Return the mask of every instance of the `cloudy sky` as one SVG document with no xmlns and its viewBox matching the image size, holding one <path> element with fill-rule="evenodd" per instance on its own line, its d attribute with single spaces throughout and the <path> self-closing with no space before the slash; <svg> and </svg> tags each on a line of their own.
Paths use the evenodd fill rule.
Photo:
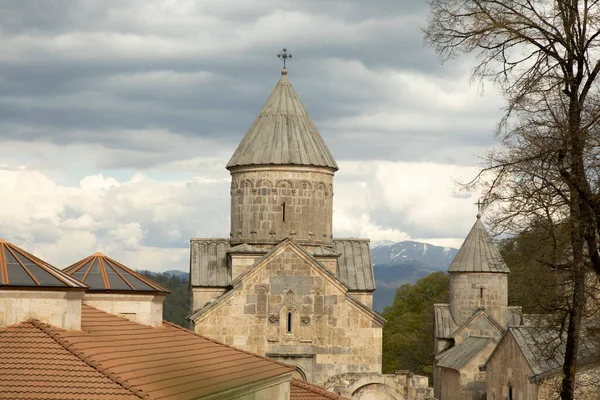
<svg viewBox="0 0 600 400">
<path fill-rule="evenodd" d="M 493 130 L 501 114 L 502 100 L 490 84 L 482 88 L 468 79 L 473 60 L 466 58 L 442 63 L 422 39 L 428 11 L 425 1 L 405 0 L 369 1 L 284 1 L 243 0 L 231 1 L 149 0 L 31 1 L 0 1 L 0 236 L 62 268 L 96 251 L 102 251 L 133 268 L 159 271 L 188 268 L 190 237 L 229 237 L 229 175 L 224 166 L 279 78 L 282 65 L 275 55 L 285 46 L 293 55 L 288 76 L 339 164 L 335 180 L 334 236 L 370 237 L 372 241 L 413 239 L 446 246 L 459 246 L 474 221 L 478 193 L 457 193 L 455 182 L 474 177 L 481 157 L 494 145 Z"/>
</svg>

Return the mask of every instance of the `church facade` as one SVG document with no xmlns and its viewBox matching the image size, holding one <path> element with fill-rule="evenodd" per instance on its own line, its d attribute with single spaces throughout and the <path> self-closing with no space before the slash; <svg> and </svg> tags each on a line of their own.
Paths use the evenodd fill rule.
<svg viewBox="0 0 600 400">
<path fill-rule="evenodd" d="M 323 384 L 332 376 L 347 373 L 381 373 L 382 328 L 385 320 L 372 309 L 372 297 L 375 286 L 368 239 L 334 239 L 332 235 L 333 192 L 333 178 L 338 166 L 291 84 L 284 69 L 279 81 L 227 165 L 231 175 L 231 233 L 228 239 L 192 239 L 190 273 L 193 297 L 190 321 L 195 331 L 236 347 L 297 366 L 299 377 L 310 382 Z"/>
<path fill-rule="evenodd" d="M 404 371 L 389 375 L 382 374 L 382 330 L 385 320 L 372 308 L 375 285 L 369 239 L 334 238 L 332 232 L 334 176 L 339 167 L 295 91 L 284 68 L 280 79 L 226 166 L 231 175 L 230 238 L 190 239 L 190 282 L 192 293 L 190 325 L 198 333 L 243 350 L 296 366 L 296 378 L 323 386 L 335 393 L 355 399 L 396 400 L 429 399 L 431 394 L 426 377 L 419 377 Z"/>
</svg>

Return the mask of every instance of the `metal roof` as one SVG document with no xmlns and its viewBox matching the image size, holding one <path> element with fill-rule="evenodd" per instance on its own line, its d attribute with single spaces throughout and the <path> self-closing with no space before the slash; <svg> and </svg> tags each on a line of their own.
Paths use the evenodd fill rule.
<svg viewBox="0 0 600 400">
<path fill-rule="evenodd" d="M 13 287 L 39 287 L 62 288 L 75 288 L 86 289 L 87 285 L 71 277 L 53 266 L 18 247 L 0 238 L 0 288 Z"/>
<path fill-rule="evenodd" d="M 266 165 L 270 164 L 285 165 L 297 165 L 326 167 L 337 170 L 338 166 L 313 122 L 309 116 L 287 76 L 287 72 L 285 68 L 280 79 L 228 163 L 226 168 L 249 165 Z"/>
<path fill-rule="evenodd" d="M 448 269 L 448 272 L 483 272 L 506 273 L 510 272 L 507 266 L 480 219 L 479 214 L 475 223 Z"/>
<path fill-rule="evenodd" d="M 227 287 L 232 283 L 231 276 L 231 269 L 227 259 L 227 253 L 234 253 L 249 250 L 253 253 L 258 253 L 259 249 L 254 246 L 244 244 L 231 248 L 228 239 L 191 239 L 190 281 L 192 286 L 217 287 Z M 308 249 L 300 246 L 312 256 L 338 256 L 338 269 L 336 277 L 352 291 L 370 291 L 375 290 L 375 283 L 368 239 L 333 239 L 334 249 L 312 247 Z M 260 253 L 268 253 L 264 250 L 260 249 Z"/>
<path fill-rule="evenodd" d="M 94 254 L 83 259 L 64 269 L 64 272 L 80 280 L 90 286 L 89 291 L 134 292 L 154 292 L 169 293 L 168 289 L 158 284 L 105 255 L 99 252 Z"/>
<path fill-rule="evenodd" d="M 438 356 L 436 365 L 441 367 L 453 369 L 458 371 L 468 364 L 468 363 L 489 345 L 494 343 L 493 339 L 489 338 L 477 337 L 472 336 L 466 338 L 463 342 L 449 349 Z"/>
<path fill-rule="evenodd" d="M 450 305 L 448 304 L 434 304 L 435 328 L 435 334 L 437 338 L 444 338 L 448 339 L 453 338 L 453 334 L 456 330 L 457 326 L 451 314 Z"/>
<path fill-rule="evenodd" d="M 190 282 L 192 286 L 219 287 L 225 287 L 231 284 L 231 269 L 227 260 L 227 253 L 230 248 L 230 244 L 228 239 L 191 239 L 190 262 Z"/>
<path fill-rule="evenodd" d="M 341 254 L 338 260 L 338 269 L 337 274 L 339 279 L 347 285 L 352 290 L 363 290 L 370 291 L 375 290 L 375 284 L 373 268 L 369 243 L 369 239 L 333 239 L 334 249 Z"/>
</svg>

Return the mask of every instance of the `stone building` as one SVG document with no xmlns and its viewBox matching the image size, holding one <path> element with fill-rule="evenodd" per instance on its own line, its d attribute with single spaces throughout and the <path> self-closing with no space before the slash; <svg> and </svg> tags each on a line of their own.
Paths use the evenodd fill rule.
<svg viewBox="0 0 600 400">
<path fill-rule="evenodd" d="M 508 285 L 507 281 L 509 270 L 489 236 L 478 215 L 475 223 L 448 270 L 450 277 L 450 304 L 435 304 L 434 354 L 434 395 L 438 400 L 545 400 L 559 397 L 566 340 L 555 330 L 549 327 L 545 316 L 523 315 L 520 307 L 508 306 Z M 575 382 L 576 398 L 587 400 L 600 398 L 600 369 L 598 365 L 598 338 L 596 325 L 590 324 L 581 339 L 578 357 L 578 370 Z"/>
<path fill-rule="evenodd" d="M 173 324 L 162 321 L 162 302 L 169 293 L 166 289 L 107 256 L 98 253 L 86 258 L 62 271 L 20 248 L 0 239 L 0 399 L 129 400 L 137 399 L 190 400 L 200 399 L 225 400 L 349 400 L 314 385 L 293 379 L 294 367 L 224 345 Z"/>
<path fill-rule="evenodd" d="M 486 399 L 486 382 L 485 371 L 480 371 L 479 367 L 485 363 L 504 334 L 509 324 L 513 325 L 521 323 L 520 307 L 508 307 L 508 276 L 509 270 L 481 222 L 479 214 L 476 221 L 448 270 L 450 277 L 450 304 L 435 304 L 434 356 L 434 389 L 435 397 L 441 400 L 479 400 Z"/>
<path fill-rule="evenodd" d="M 385 320 L 372 309 L 375 285 L 368 239 L 337 239 L 332 236 L 333 178 L 338 166 L 300 100 L 283 68 L 282 76 L 226 166 L 231 175 L 231 227 L 229 239 L 191 239 L 190 282 L 192 289 L 191 326 L 196 332 L 245 350 L 296 366 L 296 376 L 300 379 L 327 387 L 348 397 L 368 399 L 416 399 L 428 395 L 427 383 L 406 374 L 382 376 L 382 328 Z"/>
<path fill-rule="evenodd" d="M 560 335 L 553 329 L 539 327 L 537 323 L 529 323 L 525 326 L 510 326 L 492 354 L 481 369 L 486 371 L 486 378 L 487 398 L 491 400 L 509 399 L 532 400 L 559 399 L 560 395 L 562 379 L 562 366 L 564 361 L 565 345 L 566 341 L 559 339 Z M 579 400 L 596 400 L 600 398 L 600 368 L 598 364 L 598 338 L 584 333 L 580 342 L 578 357 L 578 371 L 575 378 L 575 398 Z"/>
</svg>

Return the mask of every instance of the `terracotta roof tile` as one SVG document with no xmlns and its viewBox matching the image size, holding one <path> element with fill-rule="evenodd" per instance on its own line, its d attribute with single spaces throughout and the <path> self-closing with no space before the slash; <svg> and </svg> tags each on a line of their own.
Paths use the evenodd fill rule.
<svg viewBox="0 0 600 400">
<path fill-rule="evenodd" d="M 0 399 L 95 399 L 99 400 L 118 399 L 140 399 L 135 394 L 99 371 L 68 350 L 45 330 L 33 322 L 0 329 Z"/>
<path fill-rule="evenodd" d="M 135 323 L 123 318 L 83 305 L 82 310 L 82 331 L 59 331 L 60 336 L 84 356 L 97 363 L 109 373 L 140 390 L 154 399 L 192 399 L 284 374 L 290 374 L 294 371 L 293 367 L 245 352 L 233 348 L 206 338 L 173 324 L 164 323 L 162 327 L 155 328 Z"/>
<path fill-rule="evenodd" d="M 328 391 L 321 387 L 305 382 L 296 379 L 292 379 L 290 387 L 290 400 L 349 400 L 349 399 Z"/>
</svg>

